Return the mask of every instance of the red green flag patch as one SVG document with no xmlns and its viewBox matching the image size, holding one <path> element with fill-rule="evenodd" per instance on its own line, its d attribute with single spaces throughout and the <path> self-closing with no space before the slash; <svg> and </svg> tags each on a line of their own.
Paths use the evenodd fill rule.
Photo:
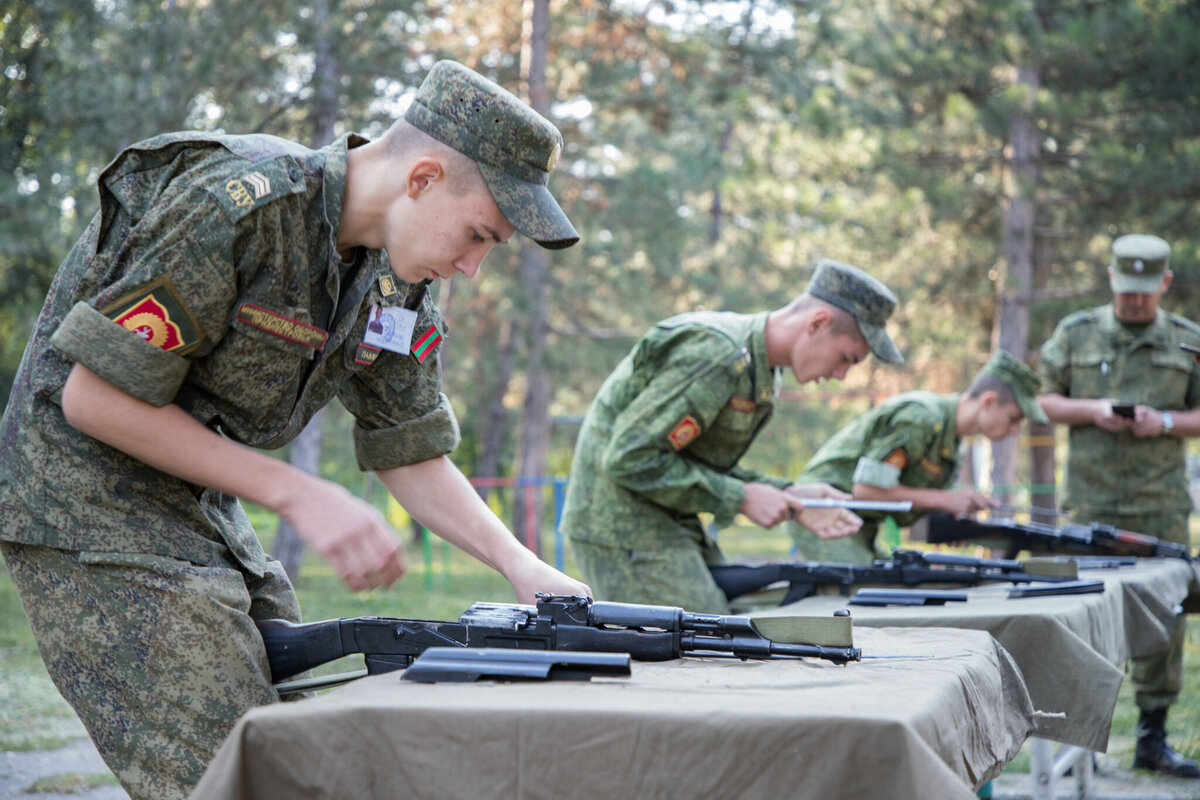
<svg viewBox="0 0 1200 800">
<path fill-rule="evenodd" d="M 441 333 L 437 330 L 436 326 L 431 326 L 412 344 L 411 349 L 412 354 L 417 358 L 418 362 L 423 363 L 430 353 L 432 353 L 442 338 Z"/>
</svg>

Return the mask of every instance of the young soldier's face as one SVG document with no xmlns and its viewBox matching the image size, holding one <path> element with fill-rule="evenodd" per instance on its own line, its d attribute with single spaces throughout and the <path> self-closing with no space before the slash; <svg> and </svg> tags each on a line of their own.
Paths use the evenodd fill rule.
<svg viewBox="0 0 1200 800">
<path fill-rule="evenodd" d="M 406 202 L 398 202 L 389 210 L 386 237 L 386 248 L 392 270 L 402 281 L 415 282 L 427 279 L 448 279 L 458 274 L 473 278 L 478 272 L 485 257 L 495 245 L 506 243 L 515 232 L 483 184 L 462 194 L 455 194 L 445 179 L 430 183 Z"/>
<path fill-rule="evenodd" d="M 992 393 L 993 402 L 981 403 L 979 418 L 980 432 L 991 441 L 999 441 L 1019 432 L 1021 423 L 1024 416 L 1017 402 L 1001 403 L 994 400 L 996 394 Z"/>
<path fill-rule="evenodd" d="M 813 334 L 799 336 L 793 345 L 790 360 L 793 373 L 797 381 L 802 384 L 815 380 L 819 382 L 828 379 L 843 380 L 850 368 L 867 357 L 870 352 L 868 343 L 861 336 L 831 333 L 831 328 L 827 326 Z"/>
</svg>

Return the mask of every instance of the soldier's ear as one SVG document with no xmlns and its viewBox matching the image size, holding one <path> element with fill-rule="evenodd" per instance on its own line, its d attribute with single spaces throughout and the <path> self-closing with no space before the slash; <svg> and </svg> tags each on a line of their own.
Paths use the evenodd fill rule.
<svg viewBox="0 0 1200 800">
<path fill-rule="evenodd" d="M 424 156 L 412 162 L 406 174 L 406 192 L 409 197 L 414 199 L 434 186 L 445 174 L 443 165 L 439 160 L 431 156 Z"/>
<path fill-rule="evenodd" d="M 832 325 L 833 319 L 833 314 L 829 309 L 822 307 L 817 307 L 811 311 L 805 326 L 806 333 L 810 336 L 816 335 Z"/>
</svg>

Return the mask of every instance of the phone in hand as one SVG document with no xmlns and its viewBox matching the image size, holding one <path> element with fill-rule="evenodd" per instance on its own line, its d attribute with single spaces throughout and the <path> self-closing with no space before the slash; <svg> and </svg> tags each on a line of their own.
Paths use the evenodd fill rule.
<svg viewBox="0 0 1200 800">
<path fill-rule="evenodd" d="M 1113 403 L 1111 407 L 1114 415 L 1120 416 L 1129 419 L 1135 419 L 1135 405 L 1131 403 Z"/>
</svg>

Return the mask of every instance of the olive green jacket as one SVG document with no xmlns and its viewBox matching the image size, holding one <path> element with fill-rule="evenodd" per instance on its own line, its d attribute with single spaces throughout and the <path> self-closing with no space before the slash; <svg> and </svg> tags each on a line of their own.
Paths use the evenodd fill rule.
<svg viewBox="0 0 1200 800">
<path fill-rule="evenodd" d="M 924 391 L 912 391 L 893 396 L 845 426 L 824 443 L 796 479 L 797 483 L 825 482 L 845 492 L 851 492 L 856 482 L 887 489 L 897 485 L 916 488 L 946 489 L 951 486 L 958 470 L 960 439 L 956 433 L 956 412 L 959 394 L 940 395 Z M 868 554 L 874 551 L 874 541 L 880 522 L 889 514 L 875 511 L 858 511 L 864 524 L 853 537 Z M 813 535 L 797 524 L 789 522 L 789 531 L 806 557 L 815 558 L 811 553 L 819 552 Z M 921 511 L 890 514 L 900 526 L 910 525 L 927 512 Z"/>
<path fill-rule="evenodd" d="M 608 377 L 591 404 L 577 441 L 561 527 L 572 540 L 632 548 L 705 540 L 708 536 L 697 515 L 702 512 L 712 513 L 718 526 L 731 522 L 744 497 L 746 482 L 767 482 L 782 488 L 791 482 L 739 467 L 738 462 L 774 411 L 777 376 L 768 363 L 764 335 L 766 315 L 700 312 L 679 315 L 661 322 L 646 334 Z"/>
<path fill-rule="evenodd" d="M 419 461 L 452 451 L 459 439 L 457 424 L 441 388 L 438 358 L 363 348 L 369 306 L 406 304 L 418 313 L 413 339 L 436 340 L 446 327 L 423 286 L 394 283 L 385 252 L 360 249 L 353 264 L 344 264 L 335 247 L 345 188 L 347 148 L 366 141 L 353 135 L 315 152 L 272 136 L 162 135 L 126 149 L 105 169 L 98 180 L 101 208 L 60 267 L 28 343 L 0 429 L 0 537 L 6 540 L 76 550 L 151 553 L 205 563 L 217 548 L 227 547 L 252 571 L 260 570 L 265 556 L 235 498 L 179 481 L 81 433 L 66 422 L 58 402 L 72 364 L 80 363 L 125 392 L 158 407 L 173 402 L 214 431 L 251 447 L 276 448 L 291 442 L 318 409 L 337 396 L 358 421 L 354 434 L 359 466 L 370 471 Z"/>
<path fill-rule="evenodd" d="M 1200 326 L 1180 316 L 1160 310 L 1154 322 L 1144 326 L 1126 326 L 1117 320 L 1111 304 L 1069 315 L 1061 320 L 1051 338 L 1040 348 L 1041 358 L 1037 368 L 1043 391 L 1073 398 L 1104 398 L 1171 411 L 1182 411 L 1200 407 L 1200 368 L 1191 355 L 1179 349 L 1179 342 L 1200 345 Z M 1141 514 L 1192 509 L 1186 479 L 1184 439 L 1172 437 L 1138 438 L 1128 431 L 1112 433 L 1090 424 L 1070 427 L 1064 508 L 1108 514 Z"/>
</svg>

